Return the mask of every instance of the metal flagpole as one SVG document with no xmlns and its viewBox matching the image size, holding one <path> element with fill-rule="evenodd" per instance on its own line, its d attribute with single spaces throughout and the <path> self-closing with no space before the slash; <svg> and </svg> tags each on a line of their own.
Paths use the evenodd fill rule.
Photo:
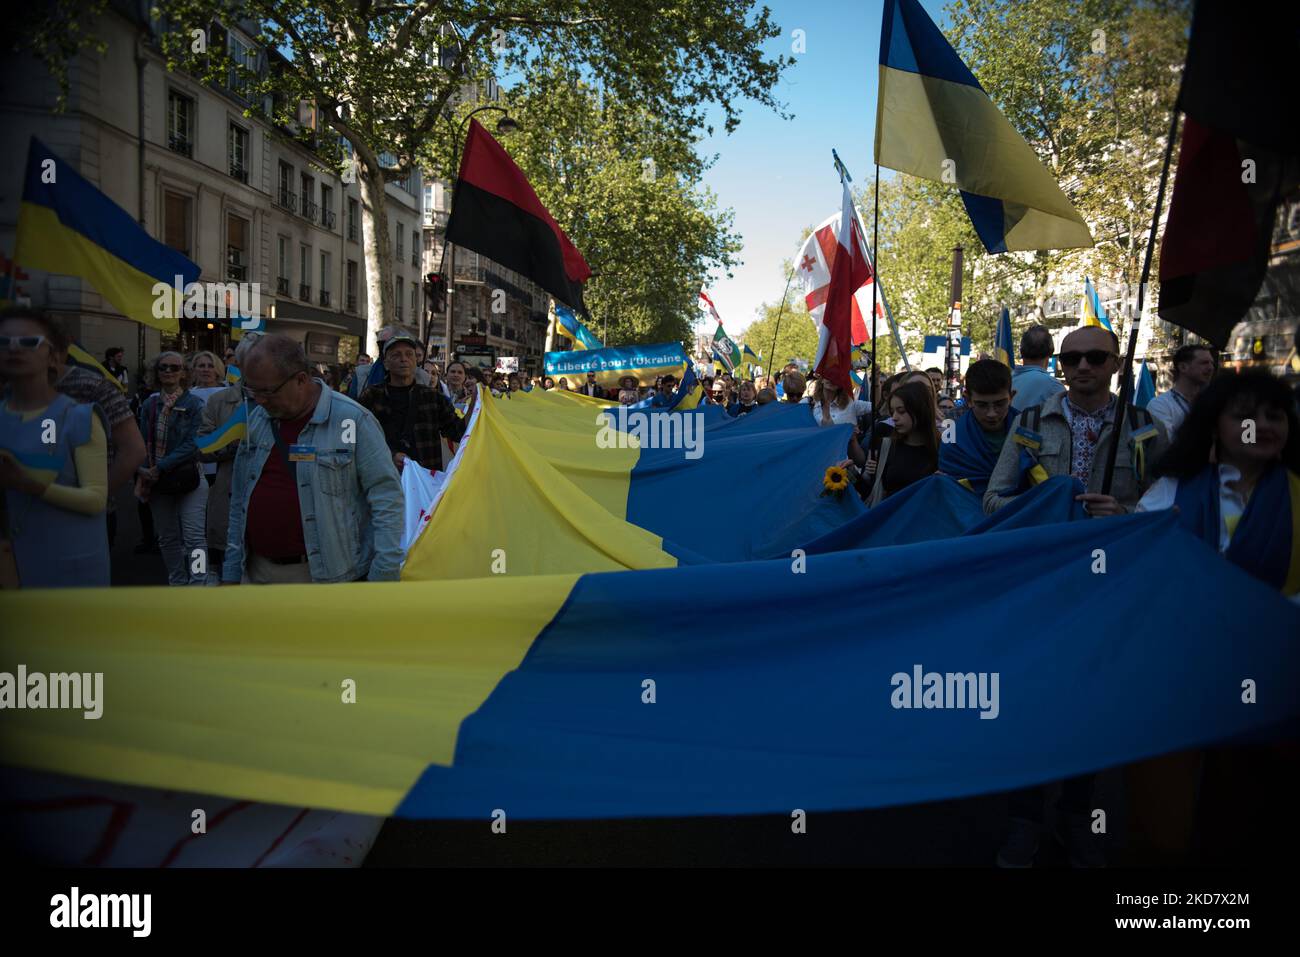
<svg viewBox="0 0 1300 957">
<path fill-rule="evenodd" d="M 885 313 L 897 348 L 905 369 L 910 371 L 910 363 L 904 348 L 886 295 L 880 282 L 874 251 L 878 239 L 879 165 L 877 164 L 875 174 L 872 244 L 865 250 L 873 279 L 872 334 L 872 376 L 876 374 L 876 341 L 877 321 L 875 299 L 878 289 L 881 305 Z M 841 171 L 848 182 L 852 182 L 852 178 L 834 148 L 832 151 L 837 171 Z M 865 227 L 855 202 L 854 212 L 862 237 L 866 235 Z"/>
<path fill-rule="evenodd" d="M 1149 277 L 1151 264 L 1168 177 L 1174 141 L 1177 135 L 1179 115 L 1179 104 L 1176 100 L 1172 113 L 1162 170 L 1138 291 L 1137 314 L 1135 320 L 1129 323 L 1129 336 L 1118 401 L 1109 444 L 1107 460 L 1101 491 L 1105 496 L 1110 494 L 1120 435 L 1130 399 L 1133 394 L 1133 366 L 1138 335 L 1141 323 L 1145 291 Z"/>
<path fill-rule="evenodd" d="M 794 270 L 792 269 L 784 291 L 773 336 L 772 343 L 770 347 L 767 360 L 768 366 L 767 370 L 769 377 L 773 375 L 772 368 L 772 364 L 775 360 L 775 345 L 778 336 L 780 323 L 783 316 L 788 299 L 788 291 L 792 282 L 794 274 Z M 771 386 L 775 389 L 775 383 Z"/>
</svg>

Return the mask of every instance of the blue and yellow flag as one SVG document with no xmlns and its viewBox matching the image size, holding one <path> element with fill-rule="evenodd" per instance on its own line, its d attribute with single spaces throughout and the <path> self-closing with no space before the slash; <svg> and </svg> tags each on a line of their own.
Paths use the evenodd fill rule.
<svg viewBox="0 0 1300 957">
<path fill-rule="evenodd" d="M 603 344 L 581 321 L 570 307 L 556 301 L 555 310 L 557 322 L 561 332 L 573 340 L 575 350 L 586 350 L 603 348 Z"/>
<path fill-rule="evenodd" d="M 119 379 L 107 370 L 92 354 L 87 351 L 78 343 L 74 341 L 69 346 L 67 356 L 67 364 L 81 368 L 101 376 L 125 394 L 126 388 Z"/>
<path fill-rule="evenodd" d="M 1009 310 L 1004 307 L 1001 312 L 1001 316 L 996 331 L 994 349 L 994 358 L 1011 368 L 1014 368 L 1014 350 Z"/>
<path fill-rule="evenodd" d="M 989 252 L 1086 247 L 1094 245 L 1087 226 L 1032 149 L 998 109 L 917 0 L 885 0 L 881 35 L 879 91 L 875 136 L 875 160 L 878 164 L 929 180 L 956 184 L 976 232 Z"/>
<path fill-rule="evenodd" d="M 169 332 L 178 331 L 184 285 L 197 281 L 201 269 L 184 255 L 152 238 L 135 219 L 33 136 L 31 140 L 18 223 L 14 259 L 27 267 L 84 278 L 126 318 Z M 160 318 L 154 308 L 160 297 L 154 289 L 160 283 L 166 286 Z M 182 289 L 175 288 L 179 276 Z"/>
<path fill-rule="evenodd" d="M 242 440 L 247 434 L 248 407 L 246 402 L 241 402 L 227 419 L 215 431 L 197 436 L 195 441 L 200 453 L 210 454 L 234 442 Z"/>
<path fill-rule="evenodd" d="M 762 365 L 762 357 L 746 344 L 742 345 L 742 361 L 752 367 Z"/>
<path fill-rule="evenodd" d="M 234 385 L 239 384 L 242 378 L 242 373 L 235 365 L 231 364 L 226 367 L 226 380 L 227 384 Z"/>
<path fill-rule="evenodd" d="M 1142 361 L 1135 388 L 1134 403 L 1136 407 L 1145 409 L 1149 403 L 1156 395 L 1155 383 L 1146 361 Z"/>
<path fill-rule="evenodd" d="M 1099 326 L 1113 332 L 1107 313 L 1098 295 L 1089 278 L 1085 277 L 1085 286 L 1081 309 L 1081 318 L 1083 326 Z"/>
</svg>

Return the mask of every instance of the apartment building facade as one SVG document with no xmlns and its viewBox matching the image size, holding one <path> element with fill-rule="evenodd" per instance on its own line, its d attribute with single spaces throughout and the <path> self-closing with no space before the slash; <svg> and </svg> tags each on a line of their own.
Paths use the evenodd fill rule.
<svg viewBox="0 0 1300 957">
<path fill-rule="evenodd" d="M 56 315 L 87 350 L 100 355 L 110 346 L 125 347 L 130 364 L 163 348 L 220 350 L 247 326 L 287 334 L 303 342 L 312 361 L 324 364 L 351 360 L 365 348 L 367 304 L 359 190 L 313 147 L 323 126 L 309 104 L 301 107 L 297 129 L 275 126 L 263 112 L 246 118 L 247 101 L 236 78 L 219 88 L 168 70 L 156 43 L 156 28 L 129 4 L 115 4 L 98 20 L 94 31 L 106 44 L 105 53 L 84 52 L 70 66 L 71 89 L 66 111 L 54 114 L 57 86 L 36 59 L 13 56 L 0 65 L 0 121 L 12 134 L 0 146 L 10 188 L 0 193 L 0 250 L 12 255 L 28 139 L 35 135 L 144 225 L 150 234 L 188 256 L 201 268 L 200 283 L 255 283 L 256 314 L 234 324 L 214 313 L 183 317 L 177 334 L 165 333 L 122 316 L 80 278 L 28 270 L 19 293 Z M 405 182 L 388 184 L 386 199 L 392 251 L 396 321 L 417 325 L 423 309 L 420 177 L 416 172 Z M 251 66 L 268 60 L 237 25 L 217 39 Z"/>
</svg>

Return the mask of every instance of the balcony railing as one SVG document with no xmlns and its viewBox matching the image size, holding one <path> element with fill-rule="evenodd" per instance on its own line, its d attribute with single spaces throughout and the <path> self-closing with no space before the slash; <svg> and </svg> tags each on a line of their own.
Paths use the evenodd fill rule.
<svg viewBox="0 0 1300 957">
<path fill-rule="evenodd" d="M 309 199 L 304 198 L 302 206 L 302 215 L 310 221 L 315 222 L 318 217 L 319 208 L 317 203 Z"/>
<path fill-rule="evenodd" d="M 278 199 L 278 205 L 292 212 L 297 212 L 297 195 L 282 187 L 279 192 Z"/>
<path fill-rule="evenodd" d="M 277 277 L 277 294 L 287 296 L 290 294 L 290 281 L 284 277 Z"/>
<path fill-rule="evenodd" d="M 346 310 L 350 313 L 356 313 L 357 309 L 357 296 L 354 294 L 349 294 L 346 298 Z"/>
<path fill-rule="evenodd" d="M 479 265 L 473 265 L 466 263 L 457 262 L 455 266 L 454 275 L 455 280 L 459 282 L 484 283 L 484 268 Z"/>
<path fill-rule="evenodd" d="M 229 168 L 230 176 L 242 183 L 248 184 L 248 172 L 246 168 L 232 160 Z"/>
<path fill-rule="evenodd" d="M 330 301 L 331 295 L 329 290 L 322 289 L 319 293 L 319 305 L 327 307 L 330 305 Z"/>
<path fill-rule="evenodd" d="M 336 221 L 336 215 L 333 210 L 323 209 L 321 213 L 321 220 L 323 225 L 330 230 L 334 229 Z"/>
<path fill-rule="evenodd" d="M 172 151 L 192 159 L 192 143 L 189 137 L 186 135 L 175 133 L 170 133 L 168 141 L 168 148 Z"/>
<path fill-rule="evenodd" d="M 307 284 L 300 284 L 299 289 L 299 299 L 303 301 L 310 302 L 311 298 L 311 286 Z"/>
</svg>

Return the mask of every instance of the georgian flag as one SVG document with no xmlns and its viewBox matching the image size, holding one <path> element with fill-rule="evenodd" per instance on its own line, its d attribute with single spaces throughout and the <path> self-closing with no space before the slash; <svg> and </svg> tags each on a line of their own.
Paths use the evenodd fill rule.
<svg viewBox="0 0 1300 957">
<path fill-rule="evenodd" d="M 865 250 L 865 242 L 859 234 L 851 195 L 846 182 L 842 181 L 843 197 L 834 247 L 823 254 L 829 265 L 822 310 L 816 319 L 819 330 L 819 340 L 814 369 L 842 389 L 852 394 L 853 386 L 851 377 L 852 347 L 854 343 L 853 314 L 857 306 L 856 297 L 864 286 L 869 286 L 872 276 Z"/>
<path fill-rule="evenodd" d="M 838 238 L 842 214 L 837 212 L 821 223 L 804 244 L 795 262 L 796 274 L 805 294 L 805 302 L 816 327 L 820 330 L 834 262 L 839 245 Z M 866 264 L 866 278 L 862 285 L 855 290 L 852 302 L 852 343 L 859 344 L 870 342 L 870 328 L 864 318 L 871 310 L 872 286 L 874 274 L 865 241 L 856 227 L 856 219 L 849 206 L 849 215 L 855 226 L 853 232 L 859 241 L 862 261 Z M 878 296 L 876 306 L 877 316 L 884 318 L 883 306 Z"/>
</svg>

